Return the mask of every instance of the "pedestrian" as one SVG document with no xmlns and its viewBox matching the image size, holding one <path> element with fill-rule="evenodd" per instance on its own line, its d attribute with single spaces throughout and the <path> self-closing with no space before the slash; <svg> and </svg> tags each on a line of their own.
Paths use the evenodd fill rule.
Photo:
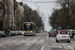
<svg viewBox="0 0 75 50">
<path fill-rule="evenodd" d="M 61 30 L 61 27 L 59 25 L 58 29 Z"/>
</svg>

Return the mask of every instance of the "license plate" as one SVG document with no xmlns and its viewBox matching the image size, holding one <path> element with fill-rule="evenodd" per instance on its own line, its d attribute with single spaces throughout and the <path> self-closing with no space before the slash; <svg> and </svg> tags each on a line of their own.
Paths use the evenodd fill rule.
<svg viewBox="0 0 75 50">
<path fill-rule="evenodd" d="M 53 35 L 55 34 L 50 34 Z"/>
<path fill-rule="evenodd" d="M 67 36 L 63 36 L 61 37 L 65 37 Z"/>
</svg>

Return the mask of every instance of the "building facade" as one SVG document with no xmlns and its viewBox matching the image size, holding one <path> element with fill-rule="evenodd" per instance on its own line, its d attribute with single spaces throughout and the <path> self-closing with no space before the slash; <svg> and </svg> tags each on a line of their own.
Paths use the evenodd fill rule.
<svg viewBox="0 0 75 50">
<path fill-rule="evenodd" d="M 10 14 L 8 14 L 9 18 L 8 16 L 9 20 L 8 18 L 9 22 L 9 26 L 11 27 L 15 26 L 14 19 L 14 0 L 8 0 L 8 7 L 9 11 L 8 9 L 9 12 L 6 12 Z"/>
</svg>

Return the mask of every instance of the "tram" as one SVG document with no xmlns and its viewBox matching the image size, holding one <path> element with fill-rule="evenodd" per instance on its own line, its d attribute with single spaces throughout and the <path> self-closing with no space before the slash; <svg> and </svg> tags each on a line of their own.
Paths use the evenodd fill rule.
<svg viewBox="0 0 75 50">
<path fill-rule="evenodd" d="M 33 22 L 24 22 L 24 36 L 27 35 L 36 35 L 36 24 Z"/>
</svg>

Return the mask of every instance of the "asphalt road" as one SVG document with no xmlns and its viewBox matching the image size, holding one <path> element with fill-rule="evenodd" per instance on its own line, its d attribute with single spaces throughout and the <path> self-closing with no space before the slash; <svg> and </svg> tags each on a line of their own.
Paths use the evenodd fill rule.
<svg viewBox="0 0 75 50">
<path fill-rule="evenodd" d="M 6 37 L 2 38 L 4 37 L 0 38 L 0 50 L 75 50 L 75 41 L 71 41 L 71 43 L 68 43 L 64 41 L 62 41 L 58 43 L 55 42 L 55 37 L 48 37 L 48 33 L 46 32 L 42 32 L 44 33 L 37 33 L 36 36 L 22 36 L 24 35 L 18 36 Z"/>
<path fill-rule="evenodd" d="M 18 36 L 6 37 L 2 38 L 4 37 L 0 38 L 0 50 L 40 50 L 42 44 L 45 40 L 47 36 L 47 33 L 45 32 L 41 33 L 37 33 L 36 36 L 25 36 L 21 35 L 23 36 Z"/>
<path fill-rule="evenodd" d="M 71 39 L 71 43 L 67 43 L 66 41 L 60 41 L 58 44 L 55 40 L 55 37 L 48 37 L 47 35 L 47 37 L 43 44 L 41 48 L 41 50 L 75 50 L 75 41 L 72 41 Z"/>
</svg>

